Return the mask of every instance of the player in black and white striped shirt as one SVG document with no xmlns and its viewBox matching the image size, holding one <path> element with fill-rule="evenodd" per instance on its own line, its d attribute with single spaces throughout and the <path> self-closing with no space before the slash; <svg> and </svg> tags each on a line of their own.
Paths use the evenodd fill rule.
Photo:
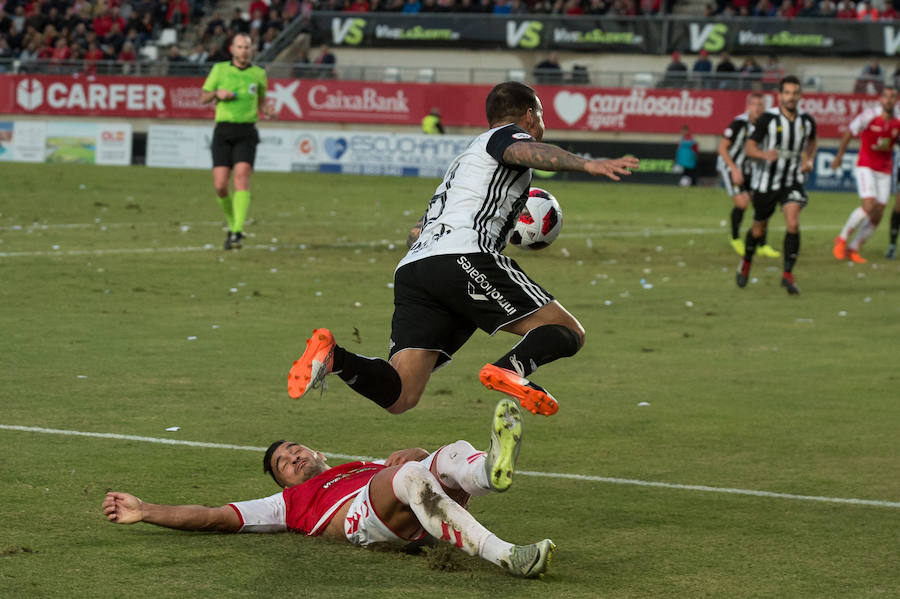
<svg viewBox="0 0 900 599">
<path fill-rule="evenodd" d="M 751 135 L 746 142 L 746 156 L 754 161 L 751 187 L 753 195 L 754 221 L 747 235 L 745 253 L 736 278 L 739 287 L 746 286 L 754 253 L 764 236 L 768 221 L 779 204 L 785 217 L 786 232 L 784 242 L 784 268 L 781 284 L 792 296 L 799 293 L 792 272 L 798 256 L 800 244 L 799 216 L 808 201 L 803 185 L 806 173 L 812 171 L 817 142 L 815 121 L 811 116 L 797 110 L 802 91 L 799 80 L 794 76 L 787 76 L 779 83 L 779 106 L 766 111 L 760 116 Z"/>
<path fill-rule="evenodd" d="M 756 122 L 765 109 L 763 94 L 754 92 L 748 95 L 746 103 L 746 112 L 736 116 L 723 133 L 718 148 L 717 167 L 726 191 L 733 201 L 733 207 L 730 214 L 731 232 L 730 244 L 739 255 L 744 256 L 744 241 L 740 235 L 740 228 L 745 211 L 750 201 L 751 161 L 746 158 L 745 143 L 753 129 Z M 764 237 L 762 245 L 756 250 L 759 254 L 768 257 L 778 258 L 782 254 L 767 244 Z"/>
<path fill-rule="evenodd" d="M 544 132 L 542 104 L 532 88 L 518 82 L 505 82 L 494 87 L 486 99 L 486 114 L 490 129 L 479 136 L 453 161 L 408 240 L 410 249 L 394 273 L 394 308 L 388 361 L 358 355 L 338 346 L 328 329 L 315 329 L 303 355 L 292 368 L 288 378 L 288 393 L 296 399 L 319 385 L 328 373 L 334 372 L 354 390 L 395 415 L 416 406 L 434 369 L 446 363 L 478 328 L 492 335 L 501 330 L 523 337 L 505 356 L 482 368 L 479 377 L 484 385 L 515 397 L 529 412 L 551 415 L 559 408 L 554 397 L 526 378 L 541 365 L 576 353 L 584 342 L 584 331 L 579 322 L 510 258 L 502 254 L 514 224 L 527 199 L 533 169 L 584 172 L 617 180 L 639 164 L 634 156 L 608 160 L 588 160 L 549 144 L 541 143 Z"/>
</svg>

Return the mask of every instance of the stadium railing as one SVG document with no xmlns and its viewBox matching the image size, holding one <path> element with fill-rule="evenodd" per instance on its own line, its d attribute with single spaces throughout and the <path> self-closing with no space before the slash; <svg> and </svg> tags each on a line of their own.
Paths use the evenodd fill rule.
<svg viewBox="0 0 900 599">
<path fill-rule="evenodd" d="M 663 72 L 590 70 L 585 67 L 556 72 L 552 81 L 520 69 L 508 69 L 445 67 L 424 67 L 353 65 L 330 65 L 326 67 L 305 63 L 263 62 L 271 78 L 328 79 L 381 82 L 494 84 L 506 80 L 521 80 L 527 83 L 610 88 L 648 88 L 734 90 L 772 90 L 776 81 L 763 81 L 762 74 L 746 75 L 738 73 L 708 74 L 702 77 L 690 73 L 676 78 Z M 48 61 L 22 61 L 11 59 L 0 59 L 0 74 L 89 75 L 206 77 L 213 63 L 149 61 L 124 62 L 112 61 L 99 61 L 88 63 L 82 60 L 58 62 Z M 878 80 L 863 80 L 857 77 L 812 75 L 800 76 L 805 90 L 838 93 L 862 93 L 877 94 L 885 82 Z"/>
</svg>

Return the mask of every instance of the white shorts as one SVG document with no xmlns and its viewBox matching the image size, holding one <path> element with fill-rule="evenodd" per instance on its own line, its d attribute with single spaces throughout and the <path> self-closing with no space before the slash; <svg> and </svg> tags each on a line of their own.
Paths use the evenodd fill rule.
<svg viewBox="0 0 900 599">
<path fill-rule="evenodd" d="M 891 194 L 891 174 L 876 171 L 868 167 L 861 167 L 857 166 L 854 170 L 858 191 L 860 198 L 865 198 L 874 197 L 879 204 L 883 205 L 887 204 Z"/>
<path fill-rule="evenodd" d="M 353 500 L 347 513 L 344 524 L 346 537 L 351 544 L 364 547 L 376 543 L 384 543 L 403 544 L 420 539 L 425 536 L 425 531 L 421 528 L 411 539 L 405 539 L 392 532 L 388 527 L 378 516 L 373 508 L 369 493 L 371 480 L 365 487 Z"/>
</svg>

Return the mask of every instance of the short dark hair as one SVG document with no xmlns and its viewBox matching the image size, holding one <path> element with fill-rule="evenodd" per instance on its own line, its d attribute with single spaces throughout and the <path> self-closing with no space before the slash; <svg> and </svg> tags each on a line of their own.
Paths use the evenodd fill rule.
<svg viewBox="0 0 900 599">
<path fill-rule="evenodd" d="M 486 116 L 489 124 L 493 124 L 505 119 L 516 121 L 524 115 L 528 110 L 537 108 L 537 97 L 534 89 L 527 85 L 516 81 L 508 81 L 495 86 L 488 95 L 486 101 Z"/>
<path fill-rule="evenodd" d="M 283 444 L 287 442 L 286 440 L 279 440 L 272 443 L 267 449 L 263 459 L 263 469 L 264 473 L 268 473 L 278 485 L 283 487 L 283 484 L 277 478 L 271 464 L 272 457 L 277 449 Z"/>
<path fill-rule="evenodd" d="M 788 75 L 780 80 L 779 85 L 779 92 L 783 91 L 785 84 L 794 84 L 801 87 L 801 83 L 797 76 L 792 75 Z"/>
</svg>

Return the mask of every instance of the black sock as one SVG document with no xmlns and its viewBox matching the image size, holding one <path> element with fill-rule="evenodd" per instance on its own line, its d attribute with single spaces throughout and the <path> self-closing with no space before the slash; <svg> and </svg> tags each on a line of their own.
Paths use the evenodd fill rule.
<svg viewBox="0 0 900 599">
<path fill-rule="evenodd" d="M 762 240 L 765 239 L 765 232 L 762 238 L 753 237 L 753 228 L 749 229 L 746 237 L 745 246 L 744 261 L 751 262 L 754 254 L 758 245 L 762 245 Z"/>
<path fill-rule="evenodd" d="M 741 225 L 745 210 L 736 206 L 732 210 L 730 215 L 731 221 L 732 239 L 739 239 L 740 235 L 740 225 Z"/>
<path fill-rule="evenodd" d="M 332 370 L 349 386 L 358 393 L 384 408 L 388 408 L 399 399 L 402 389 L 402 381 L 396 370 L 386 361 L 380 358 L 370 358 L 347 351 L 339 346 L 335 346 Z"/>
<path fill-rule="evenodd" d="M 898 237 L 898 232 L 900 232 L 900 212 L 892 212 L 890 224 L 890 244 L 896 244 Z"/>
<path fill-rule="evenodd" d="M 792 272 L 792 270 L 797 260 L 800 246 L 800 235 L 799 231 L 795 233 L 785 233 L 784 244 L 784 271 L 788 273 Z"/>
<path fill-rule="evenodd" d="M 528 332 L 517 345 L 512 348 L 509 353 L 492 364 L 496 366 L 517 372 L 526 377 L 536 370 L 539 366 L 557 359 L 574 355 L 580 348 L 580 339 L 577 333 L 568 327 L 561 325 L 552 324 L 539 326 Z"/>
<path fill-rule="evenodd" d="M 762 237 L 760 238 L 758 242 L 758 246 L 763 246 L 768 245 L 767 241 L 767 237 L 768 229 L 766 228 L 763 233 Z"/>
</svg>

